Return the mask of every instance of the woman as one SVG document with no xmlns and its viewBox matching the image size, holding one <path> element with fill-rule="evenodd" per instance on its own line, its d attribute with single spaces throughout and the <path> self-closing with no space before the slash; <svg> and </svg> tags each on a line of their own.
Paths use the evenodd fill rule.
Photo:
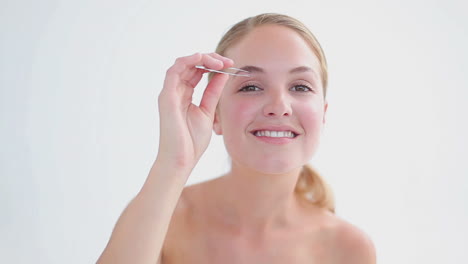
<svg viewBox="0 0 468 264">
<path fill-rule="evenodd" d="M 277 14 L 262 14 L 239 22 L 222 38 L 215 53 L 200 54 L 179 58 L 167 72 L 163 88 L 159 98 L 160 124 L 160 144 L 157 158 L 142 189 L 123 212 L 98 263 L 339 263 L 375 263 L 375 250 L 372 242 L 365 233 L 335 215 L 332 194 L 322 179 L 307 163 L 315 153 L 318 146 L 328 104 L 326 100 L 327 74 L 326 60 L 319 43 L 304 25 L 291 17 Z M 220 178 L 183 188 L 190 173 L 209 144 L 212 131 L 223 136 L 226 148 L 232 160 L 231 170 Z M 206 71 L 194 67 L 199 64 L 217 71 L 234 66 L 249 71 L 248 77 L 212 74 L 199 106 L 191 104 L 193 89 Z"/>
</svg>

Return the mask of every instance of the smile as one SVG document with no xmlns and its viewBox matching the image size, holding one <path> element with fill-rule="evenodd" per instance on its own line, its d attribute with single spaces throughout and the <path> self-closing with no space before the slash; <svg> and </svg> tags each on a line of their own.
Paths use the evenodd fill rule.
<svg viewBox="0 0 468 264">
<path fill-rule="evenodd" d="M 263 130 L 259 130 L 257 131 L 253 131 L 252 134 L 258 137 L 262 137 L 281 138 L 294 138 L 298 135 L 291 131 L 277 131 Z"/>
</svg>

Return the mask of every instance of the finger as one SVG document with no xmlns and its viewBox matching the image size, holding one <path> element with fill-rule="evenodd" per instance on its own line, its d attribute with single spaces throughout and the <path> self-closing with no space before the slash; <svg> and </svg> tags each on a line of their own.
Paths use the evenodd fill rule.
<svg viewBox="0 0 468 264">
<path fill-rule="evenodd" d="M 192 75 L 192 77 L 186 82 L 193 88 L 195 88 L 200 81 L 203 76 L 203 72 L 204 74 L 206 71 L 202 69 L 196 69 L 197 71 L 196 73 Z"/>
<path fill-rule="evenodd" d="M 214 76 L 208 84 L 203 94 L 200 104 L 200 109 L 206 113 L 210 118 L 214 119 L 214 113 L 220 97 L 223 89 L 229 77 L 228 75 L 223 74 L 219 74 Z"/>
<path fill-rule="evenodd" d="M 200 70 L 195 68 L 196 65 L 203 65 L 206 67 L 216 69 L 222 69 L 224 64 L 221 60 L 215 58 L 206 54 L 196 53 L 189 56 L 181 57 L 177 58 L 174 64 L 167 70 L 166 77 L 170 83 L 176 83 L 178 79 L 183 79 L 181 80 L 187 81 L 192 78 L 194 73 L 201 74 L 206 71 Z"/>
<path fill-rule="evenodd" d="M 197 65 L 202 65 L 208 68 L 217 69 L 222 69 L 224 65 L 223 61 L 207 54 L 196 53 L 192 55 L 176 59 L 176 60 L 175 66 L 176 65 L 180 67 L 177 67 L 181 72 L 186 70 L 188 68 L 192 68 L 196 66 Z"/>
<path fill-rule="evenodd" d="M 202 73 L 200 74 L 198 73 L 192 76 L 192 78 L 187 82 L 193 87 L 195 87 L 199 82 L 202 77 L 202 74 L 207 73 L 211 72 L 210 71 L 203 69 L 198 69 L 196 70 Z M 222 56 L 218 54 L 214 53 L 208 55 L 213 56 L 218 58 L 218 59 L 223 61 L 224 65 L 223 65 L 222 69 L 228 68 L 233 66 L 233 60 Z"/>
<path fill-rule="evenodd" d="M 202 54 L 202 56 L 200 62 L 195 65 L 206 65 L 204 66 L 210 68 L 214 69 L 218 69 L 218 66 L 219 62 L 217 61 L 221 61 L 222 65 L 219 69 L 230 68 L 233 64 L 233 60 L 226 57 L 224 57 L 216 53 L 212 53 L 208 54 Z M 190 86 L 194 88 L 199 82 L 202 77 L 202 74 L 205 73 L 209 72 L 208 70 L 200 69 L 196 69 L 197 72 L 194 75 L 194 72 L 190 71 L 185 71 L 182 78 L 187 80 L 187 82 Z"/>
<path fill-rule="evenodd" d="M 200 79 L 201 79 L 203 72 L 193 67 L 196 65 L 203 59 L 203 54 L 199 53 L 194 54 L 189 56 L 181 57 L 177 58 L 172 66 L 167 70 L 164 85 L 164 87 L 178 87 L 181 82 L 189 83 L 194 88 Z"/>
<path fill-rule="evenodd" d="M 225 62 L 221 59 L 215 57 L 210 54 L 203 54 L 202 59 L 203 60 L 199 63 L 204 66 L 212 69 L 219 70 L 225 68 Z"/>
<path fill-rule="evenodd" d="M 219 60 L 223 61 L 224 65 L 224 68 L 228 68 L 233 66 L 234 65 L 234 61 L 231 59 L 223 56 L 217 53 L 213 52 L 214 53 L 210 53 L 209 55 Z"/>
<path fill-rule="evenodd" d="M 207 54 L 195 53 L 195 54 L 188 56 L 177 58 L 173 66 L 170 67 L 166 73 L 166 77 L 165 79 L 164 86 L 167 89 L 174 90 L 169 87 L 177 87 L 181 88 L 185 86 L 180 86 L 181 82 L 188 84 L 192 88 L 196 87 L 196 86 L 202 78 L 202 74 L 206 72 L 205 70 L 197 69 L 194 67 L 197 65 L 202 65 L 209 68 L 219 70 L 226 68 L 231 67 L 233 63 L 230 59 L 215 53 Z"/>
</svg>

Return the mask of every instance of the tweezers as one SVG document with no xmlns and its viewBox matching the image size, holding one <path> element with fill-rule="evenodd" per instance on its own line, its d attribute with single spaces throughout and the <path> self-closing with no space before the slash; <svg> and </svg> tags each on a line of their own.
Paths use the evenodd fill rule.
<svg viewBox="0 0 468 264">
<path fill-rule="evenodd" d="M 201 69 L 212 72 L 218 73 L 229 74 L 227 75 L 238 76 L 248 77 L 251 75 L 247 74 L 250 72 L 245 70 L 232 67 L 224 69 L 224 70 L 216 70 L 204 67 L 205 66 L 198 65 L 194 67 L 200 69 Z M 235 71 L 237 72 L 235 74 L 234 72 L 230 72 L 224 71 L 226 70 L 231 70 Z M 237 73 L 239 71 L 244 72 L 246 72 L 246 74 L 241 74 Z"/>
</svg>

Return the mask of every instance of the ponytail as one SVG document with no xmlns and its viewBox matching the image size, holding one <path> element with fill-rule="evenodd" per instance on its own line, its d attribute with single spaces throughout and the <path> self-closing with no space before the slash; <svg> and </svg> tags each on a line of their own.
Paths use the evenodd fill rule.
<svg viewBox="0 0 468 264">
<path fill-rule="evenodd" d="M 328 210 L 333 213 L 335 213 L 335 203 L 333 193 L 330 187 L 324 180 L 316 170 L 307 164 L 303 166 L 303 167 L 298 179 L 295 190 L 298 195 L 308 201 L 317 206 Z"/>
</svg>

